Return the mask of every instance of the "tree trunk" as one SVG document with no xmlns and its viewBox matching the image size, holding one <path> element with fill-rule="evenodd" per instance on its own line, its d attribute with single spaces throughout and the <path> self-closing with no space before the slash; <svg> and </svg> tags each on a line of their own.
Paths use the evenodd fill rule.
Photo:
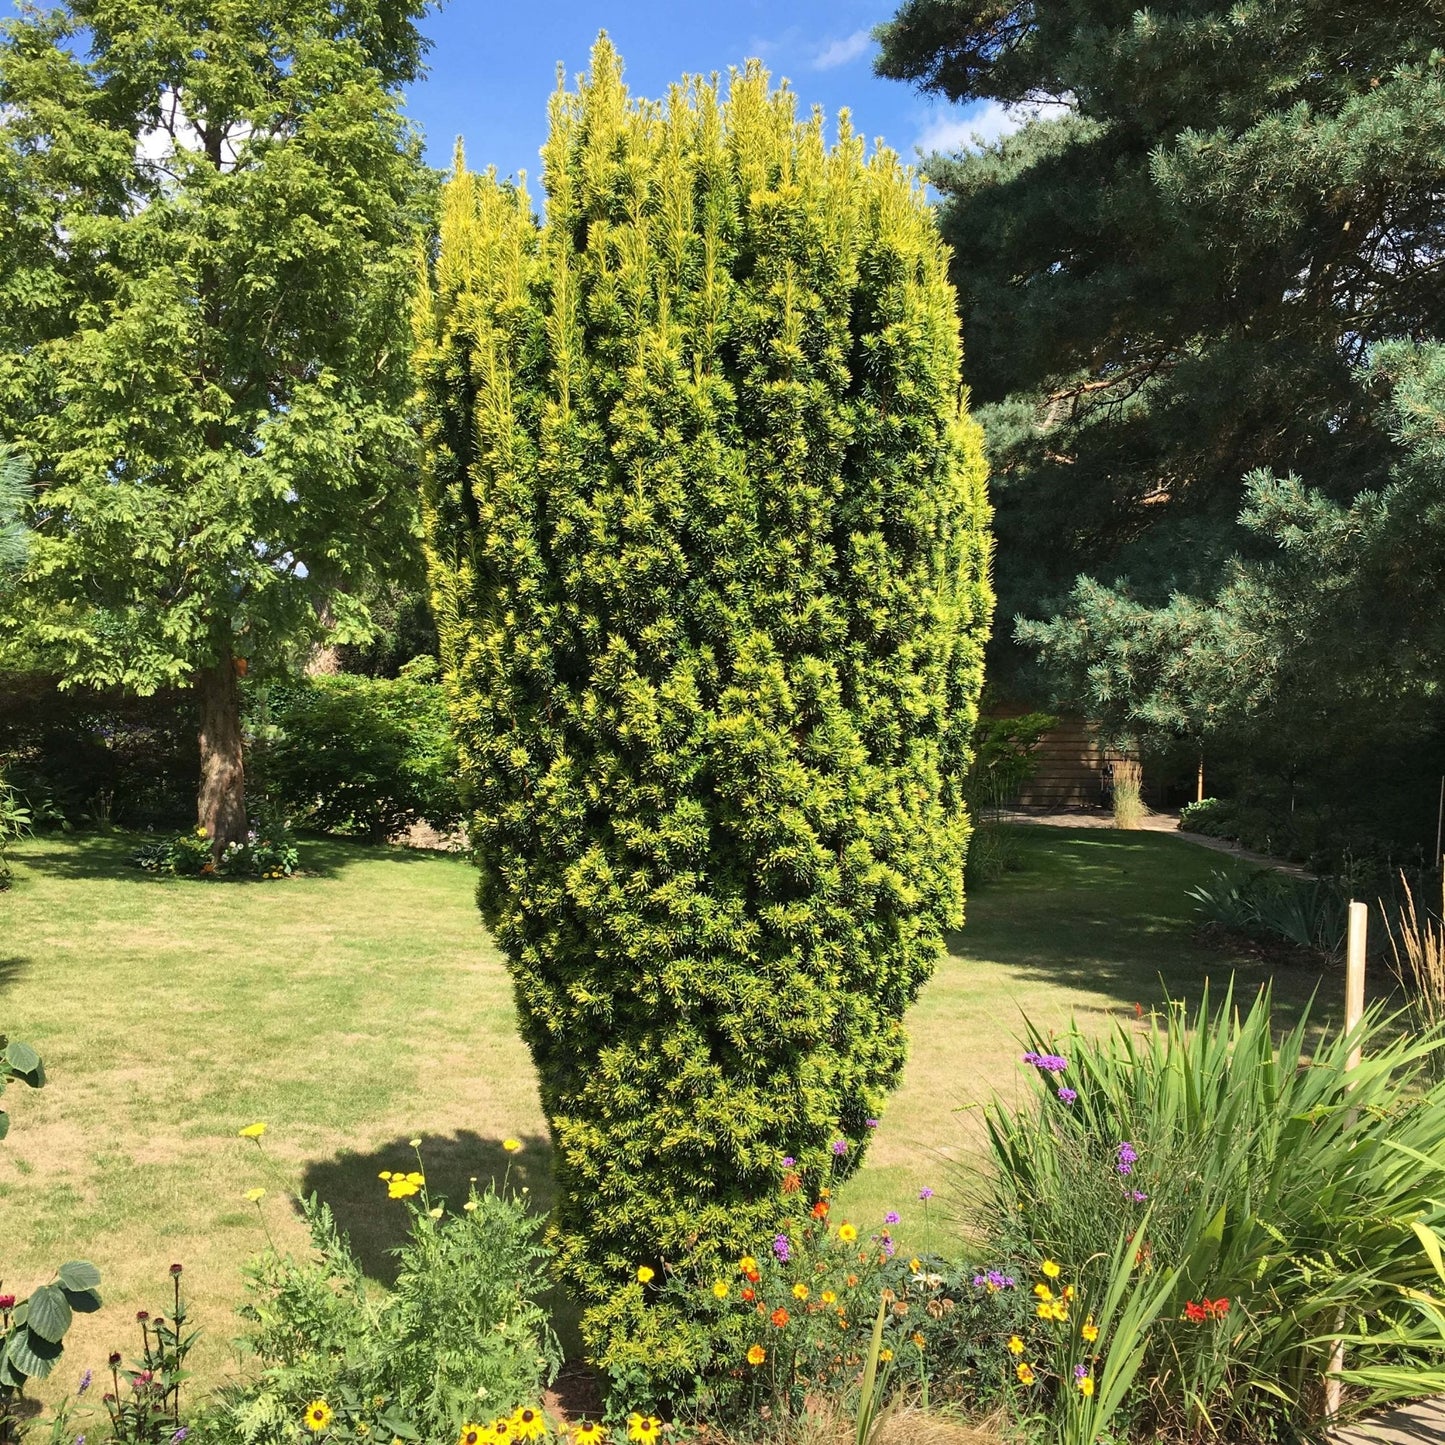
<svg viewBox="0 0 1445 1445">
<path fill-rule="evenodd" d="M 200 708 L 199 740 L 201 768 L 201 780 L 198 798 L 198 823 L 212 839 L 214 852 L 218 857 L 229 842 L 244 841 L 247 833 L 240 701 L 235 665 L 228 655 L 221 662 L 198 673 L 196 685 Z"/>
</svg>

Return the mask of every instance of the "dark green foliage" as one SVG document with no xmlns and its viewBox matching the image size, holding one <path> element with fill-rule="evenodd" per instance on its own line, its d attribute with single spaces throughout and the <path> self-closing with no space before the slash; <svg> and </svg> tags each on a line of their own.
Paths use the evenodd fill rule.
<svg viewBox="0 0 1445 1445">
<path fill-rule="evenodd" d="M 1445 0 L 1287 0 L 1283 3 L 1172 0 L 1142 9 L 1130 0 L 908 0 L 886 31 L 881 69 L 960 99 L 1057 100 L 1066 107 L 976 156 L 931 162 L 928 174 L 947 196 L 941 223 L 956 252 L 971 366 L 995 471 L 1001 603 L 1010 613 L 1063 615 L 1053 634 L 1029 633 L 1046 651 L 1039 685 L 1109 712 L 1135 699 L 1138 730 L 1205 730 L 1260 685 L 1274 658 L 1235 636 L 1240 673 L 1195 653 L 1212 596 L 1232 582 L 1234 559 L 1266 558 L 1315 525 L 1307 510 L 1348 506 L 1362 488 L 1380 487 L 1402 450 L 1385 385 L 1359 365 L 1382 341 L 1445 336 L 1445 293 L 1438 267 L 1445 241 Z M 1334 652 L 1326 669 L 1297 668 L 1275 691 L 1307 706 L 1351 688 L 1356 667 L 1376 649 L 1373 629 L 1311 632 Z M 1343 598 L 1347 620 L 1383 621 L 1394 654 L 1410 619 L 1394 610 L 1393 584 L 1382 598 L 1352 587 Z M 1278 484 L 1243 486 L 1258 471 L 1302 477 L 1313 500 Z M 1160 673 L 1195 694 L 1186 708 L 1159 690 Z M 1074 658 L 1061 656 L 1061 629 L 1075 629 Z M 1023 659 L 1007 646 L 1000 654 L 1018 679 Z"/>
<path fill-rule="evenodd" d="M 462 814 L 456 755 L 436 663 L 419 658 L 394 679 L 358 677 L 343 674 L 315 676 L 269 688 L 252 713 L 252 726 L 258 736 L 256 768 L 270 794 L 283 805 L 299 826 L 355 835 L 379 842 L 423 819 L 442 832 L 457 826 Z"/>
<path fill-rule="evenodd" d="M 526 196 L 460 169 L 445 193 L 440 254 L 417 317 L 430 474 L 426 494 L 432 586 L 459 746 L 475 797 L 481 910 L 508 957 L 556 1151 L 561 1265 L 585 1302 L 584 1338 L 604 1365 L 657 1378 L 684 1371 L 707 1345 L 635 1279 L 638 1266 L 704 1264 L 772 1233 L 782 1207 L 774 1184 L 782 1157 L 795 1156 L 809 1192 L 854 1168 L 906 1054 L 902 1016 L 961 918 L 966 821 L 960 800 L 989 613 L 987 514 L 979 436 L 962 405 L 958 327 L 942 249 L 921 191 L 890 153 L 869 158 L 847 127 L 833 150 L 755 64 L 733 78 L 727 99 L 702 80 L 674 88 L 663 106 L 629 101 L 615 52 L 602 40 L 579 94 L 558 93 L 544 163 L 547 224 L 537 227 Z"/>
<path fill-rule="evenodd" d="M 194 817 L 199 774 L 195 737 L 196 715 L 194 698 L 182 690 L 164 689 L 142 698 L 117 690 L 61 692 L 53 675 L 0 675 L 0 767 L 34 812 L 37 828 L 56 821 L 80 825 L 98 818 L 131 828 L 175 828 Z"/>
</svg>

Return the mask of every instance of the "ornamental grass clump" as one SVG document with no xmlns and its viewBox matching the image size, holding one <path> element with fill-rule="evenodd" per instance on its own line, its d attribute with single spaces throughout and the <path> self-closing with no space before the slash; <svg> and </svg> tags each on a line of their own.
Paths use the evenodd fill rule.
<svg viewBox="0 0 1445 1445">
<path fill-rule="evenodd" d="M 1344 1419 L 1394 1400 L 1445 1390 L 1445 1269 L 1445 1084 L 1432 1083 L 1432 1059 L 1445 1045 L 1441 1030 L 1411 1036 L 1375 1010 L 1350 1034 L 1317 1028 L 1306 1014 L 1276 1045 L 1268 990 L 1241 1017 L 1230 995 L 1213 1011 L 1207 993 L 1192 1019 L 1177 1005 L 1159 1022 L 1121 1024 L 1101 1043 L 1074 1028 L 1061 1040 L 1030 1033 L 1027 1056 L 1042 1086 L 1032 1106 L 991 1109 L 987 1126 L 997 1172 L 989 1212 L 992 1245 L 1000 1258 L 1040 1260 L 1040 1309 L 1056 1327 L 1054 1414 L 1064 1440 L 1089 1440 L 1106 1428 L 1118 1439 L 1275 1440 L 1323 1424 L 1326 1378 L 1337 1339 L 1344 1338 Z M 1100 1381 L 1098 1396 L 1068 1390 L 1068 1372 L 1081 1364 Z M 1059 1267 L 1076 1289 L 1080 1304 L 1062 1300 L 1046 1275 Z M 1346 1067 L 1356 1045 L 1364 1054 L 1356 1069 Z M 1101 1336 L 1086 1340 L 1080 1314 Z"/>
<path fill-rule="evenodd" d="M 708 1349 L 635 1275 L 639 1265 L 707 1270 L 777 1233 L 784 1215 L 774 1181 L 787 1154 L 812 1194 L 854 1170 L 905 1056 L 904 1014 L 961 918 L 966 819 L 960 798 L 991 604 L 982 439 L 964 407 L 954 296 L 921 182 L 887 150 L 870 154 L 842 118 L 835 146 L 755 62 L 725 84 L 689 78 L 660 103 L 632 101 L 605 37 L 577 91 L 556 93 L 544 157 L 545 223 L 522 189 L 459 168 L 444 192 L 440 244 L 418 303 L 428 561 L 455 730 L 472 800 L 481 912 L 507 955 L 556 1153 L 556 1239 L 591 1354 L 610 1369 L 668 1372 Z"/>
</svg>

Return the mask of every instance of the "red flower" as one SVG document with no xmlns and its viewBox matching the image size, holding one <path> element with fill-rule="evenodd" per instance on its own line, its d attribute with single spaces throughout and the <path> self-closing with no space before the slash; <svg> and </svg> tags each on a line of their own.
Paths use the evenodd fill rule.
<svg viewBox="0 0 1445 1445">
<path fill-rule="evenodd" d="M 771 1319 L 771 1323 L 776 1327 L 781 1329 L 787 1326 L 790 1321 L 790 1316 L 786 1309 L 779 1307 L 772 1312 Z"/>
<path fill-rule="evenodd" d="M 829 1204 L 824 1200 L 821 1199 L 813 1205 L 811 1212 L 813 1218 L 820 1220 L 826 1218 L 829 1211 Z"/>
<path fill-rule="evenodd" d="M 760 1279 L 760 1273 L 754 1269 L 745 1272 L 745 1277 L 752 1283 L 757 1283 Z"/>
<path fill-rule="evenodd" d="M 750 1287 L 745 1287 L 742 1291 L 741 1296 L 744 1302 L 752 1302 L 755 1298 L 755 1291 Z"/>
<path fill-rule="evenodd" d="M 1205 1320 L 1208 1316 L 1205 1309 L 1193 1301 L 1189 1301 L 1185 1307 L 1185 1317 L 1188 1321 L 1197 1323 Z"/>
<path fill-rule="evenodd" d="M 1223 1319 L 1228 1313 L 1230 1302 L 1227 1297 L 1222 1297 L 1212 1302 L 1205 1300 L 1204 1305 L 1205 1310 L 1215 1319 Z"/>
<path fill-rule="evenodd" d="M 0 1295 L 0 1310 L 7 1311 L 14 1309 L 16 1301 L 16 1296 L 12 1294 Z"/>
</svg>

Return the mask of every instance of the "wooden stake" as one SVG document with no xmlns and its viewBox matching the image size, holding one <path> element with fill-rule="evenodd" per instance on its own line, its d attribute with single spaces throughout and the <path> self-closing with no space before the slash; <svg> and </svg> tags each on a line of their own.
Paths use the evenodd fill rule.
<svg viewBox="0 0 1445 1445">
<path fill-rule="evenodd" d="M 1349 904 L 1346 965 L 1345 1030 L 1347 1034 L 1358 1027 L 1363 1017 L 1365 1006 L 1365 970 L 1368 924 L 1368 906 L 1352 900 Z M 1344 1343 L 1338 1340 L 1332 1349 L 1325 1386 L 1325 1414 L 1331 1420 L 1338 1415 L 1342 1399 L 1342 1382 L 1338 1377 L 1344 1366 Z M 1358 1042 L 1347 1057 L 1346 1072 L 1352 1071 L 1360 1064 L 1362 1052 Z M 1352 1109 L 1346 1119 L 1352 1124 L 1356 1116 Z M 1343 1327 L 1343 1314 L 1338 1324 Z"/>
<path fill-rule="evenodd" d="M 1196 798 L 1196 802 L 1203 802 L 1205 794 L 1204 755 L 1201 751 L 1198 760 Z"/>
</svg>

